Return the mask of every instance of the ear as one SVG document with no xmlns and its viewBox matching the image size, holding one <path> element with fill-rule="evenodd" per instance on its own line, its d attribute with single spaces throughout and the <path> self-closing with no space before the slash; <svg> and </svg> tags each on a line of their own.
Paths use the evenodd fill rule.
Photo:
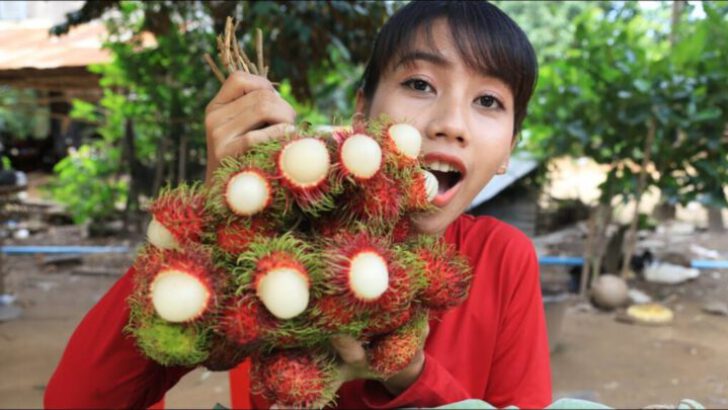
<svg viewBox="0 0 728 410">
<path fill-rule="evenodd" d="M 368 103 L 365 97 L 361 88 L 359 88 L 356 93 L 354 114 L 352 120 L 353 125 L 359 122 L 363 122 L 367 118 L 368 114 Z"/>
</svg>

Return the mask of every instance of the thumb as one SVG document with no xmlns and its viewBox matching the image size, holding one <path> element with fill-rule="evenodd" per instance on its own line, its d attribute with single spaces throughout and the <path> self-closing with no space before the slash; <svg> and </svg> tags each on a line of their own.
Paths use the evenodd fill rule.
<svg viewBox="0 0 728 410">
<path fill-rule="evenodd" d="M 355 364 L 364 363 L 366 360 L 366 353 L 361 343 L 349 335 L 339 335 L 331 337 L 331 344 L 345 363 L 350 364 Z"/>
</svg>

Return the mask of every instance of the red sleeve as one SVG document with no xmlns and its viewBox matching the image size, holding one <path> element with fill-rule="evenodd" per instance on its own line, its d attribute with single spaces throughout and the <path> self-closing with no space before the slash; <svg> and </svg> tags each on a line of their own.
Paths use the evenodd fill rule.
<svg viewBox="0 0 728 410">
<path fill-rule="evenodd" d="M 521 253 L 520 260 L 516 259 L 513 266 L 516 270 L 511 272 L 519 278 L 511 294 L 504 314 L 500 320 L 499 332 L 491 368 L 491 376 L 483 399 L 496 407 L 514 405 L 520 408 L 543 408 L 552 402 L 552 389 L 549 351 L 544 309 L 542 298 L 538 261 L 533 244 L 524 236 L 525 243 L 514 242 L 511 246 L 520 245 L 528 251 Z"/>
<path fill-rule="evenodd" d="M 440 365 L 437 360 L 425 352 L 425 360 L 422 372 L 415 382 L 398 396 L 394 397 L 378 382 L 369 380 L 364 383 L 364 391 L 363 400 L 367 407 L 378 409 L 382 409 L 406 407 L 434 407 L 449 403 L 453 403 L 467 399 L 471 397 L 461 384 L 451 375 L 449 371 Z"/>
<path fill-rule="evenodd" d="M 50 380 L 45 392 L 44 401 L 44 408 L 146 408 L 163 398 L 166 391 L 176 384 L 181 377 L 192 369 L 183 367 L 164 367 L 143 356 L 136 346 L 133 339 L 122 332 L 128 321 L 129 310 L 126 300 L 133 290 L 132 276 L 134 271 L 130 269 L 85 316 L 71 337 L 58 366 Z"/>
</svg>

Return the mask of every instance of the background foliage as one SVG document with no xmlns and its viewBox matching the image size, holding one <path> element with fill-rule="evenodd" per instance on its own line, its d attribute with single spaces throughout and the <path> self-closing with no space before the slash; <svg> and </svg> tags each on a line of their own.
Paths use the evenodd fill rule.
<svg viewBox="0 0 728 410">
<path fill-rule="evenodd" d="M 692 2 L 676 14 L 672 2 L 653 3 L 648 8 L 633 2 L 547 2 L 495 1 L 527 32 L 539 56 L 540 78 L 523 134 L 523 147 L 542 159 L 544 171 L 550 158 L 562 156 L 586 156 L 611 167 L 602 189 L 602 204 L 609 204 L 614 196 L 626 200 L 637 195 L 648 186 L 659 187 L 666 202 L 683 204 L 696 198 L 716 206 L 727 206 L 725 196 L 727 142 L 722 131 L 728 121 L 727 97 L 728 7 L 720 2 Z M 110 32 L 105 47 L 112 51 L 113 62 L 92 69 L 102 75 L 103 98 L 98 105 L 77 101 L 73 113 L 77 118 L 97 122 L 102 139 L 89 146 L 92 160 L 105 161 L 102 176 L 119 182 L 112 203 L 126 202 L 122 209 L 139 210 L 139 199 L 153 195 L 162 184 L 202 178 L 205 163 L 203 119 L 204 107 L 220 86 L 201 58 L 205 51 L 215 55 L 214 36 L 222 30 L 225 17 L 231 15 L 243 20 L 239 37 L 247 47 L 254 27 L 263 29 L 272 79 L 280 83 L 279 90 L 299 113 L 299 119 L 315 123 L 345 122 L 351 114 L 354 94 L 377 29 L 402 2 L 335 1 L 317 2 L 306 1 L 253 2 L 195 1 L 185 2 L 87 1 L 79 11 L 69 14 L 66 22 L 52 29 L 57 34 L 86 21 L 102 17 Z M 79 175 L 87 171 L 69 158 L 56 169 L 67 185 L 77 184 L 79 190 L 94 182 Z M 638 188 L 642 162 L 648 149 L 652 159 L 646 166 L 645 187 Z M 653 142 L 645 144 L 651 123 L 654 127 Z M 155 42 L 144 41 L 146 32 L 153 34 Z"/>
</svg>

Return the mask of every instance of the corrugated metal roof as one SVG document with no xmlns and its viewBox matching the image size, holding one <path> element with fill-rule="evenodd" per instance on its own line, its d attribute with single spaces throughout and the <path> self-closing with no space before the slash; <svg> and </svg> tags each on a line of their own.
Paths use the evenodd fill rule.
<svg viewBox="0 0 728 410">
<path fill-rule="evenodd" d="M 534 159 L 526 152 L 520 152 L 511 156 L 507 170 L 505 174 L 494 176 L 488 184 L 478 194 L 471 203 L 468 209 L 472 209 L 496 196 L 500 192 L 515 182 L 535 169 L 538 165 L 538 161 Z"/>
<path fill-rule="evenodd" d="M 96 63 L 106 62 L 110 60 L 110 52 L 101 48 L 105 29 L 102 23 L 91 23 L 75 27 L 68 34 L 60 36 L 53 36 L 49 34 L 49 27 L 40 27 L 22 24 L 0 25 L 0 71 L 24 69 L 28 68 L 41 69 L 51 69 L 65 67 L 81 67 Z"/>
</svg>

